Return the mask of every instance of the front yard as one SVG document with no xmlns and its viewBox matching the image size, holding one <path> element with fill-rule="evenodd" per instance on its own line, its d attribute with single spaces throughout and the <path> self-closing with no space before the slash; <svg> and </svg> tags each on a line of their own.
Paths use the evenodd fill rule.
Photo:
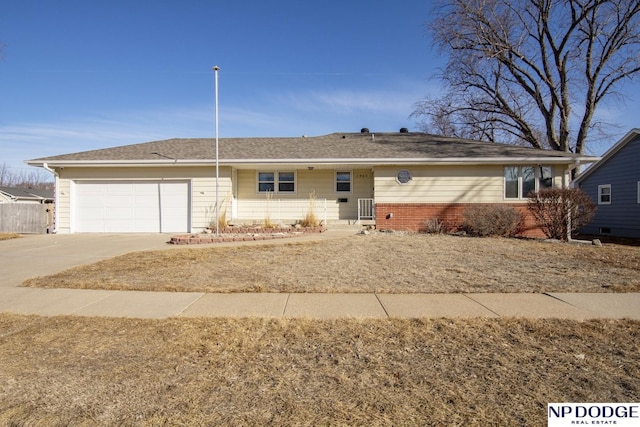
<svg viewBox="0 0 640 427">
<path fill-rule="evenodd" d="M 325 241 L 219 247 L 213 246 L 174 250 L 133 253 L 45 277 L 28 280 L 25 286 L 158 291 L 230 292 L 364 292 L 390 293 L 538 292 L 640 292 L 640 247 L 609 244 L 599 247 L 583 245 L 500 238 L 477 238 L 442 235 L 428 235 L 375 233 Z"/>
<path fill-rule="evenodd" d="M 389 426 L 400 425 L 533 426 L 546 425 L 548 402 L 636 402 L 640 392 L 639 321 L 586 321 L 507 319 L 340 320 L 326 321 L 245 319 L 182 319 L 148 320 L 65 317 L 43 318 L 0 314 L 0 426 L 84 426 L 343 425 Z"/>
<path fill-rule="evenodd" d="M 404 425 L 537 426 L 546 424 L 548 402 L 634 402 L 640 394 L 640 322 L 631 320 L 483 319 L 392 319 L 376 320 L 232 319 L 216 318 L 151 320 L 77 317 L 73 316 L 45 317 L 0 314 L 0 425 L 102 426 L 267 425 Z M 223 292 L 624 292 L 640 290 L 640 247 L 613 245 L 598 247 L 519 240 L 383 233 L 325 241 L 193 248 L 134 253 L 26 282 L 29 286 Z"/>
</svg>

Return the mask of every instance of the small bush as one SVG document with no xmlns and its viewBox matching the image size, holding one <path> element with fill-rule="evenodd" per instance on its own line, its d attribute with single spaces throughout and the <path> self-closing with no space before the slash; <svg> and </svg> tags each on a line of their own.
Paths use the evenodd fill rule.
<svg viewBox="0 0 640 427">
<path fill-rule="evenodd" d="M 595 214 L 596 209 L 596 205 L 586 193 L 579 189 L 572 189 L 548 188 L 529 195 L 528 206 L 538 225 L 548 238 L 563 240 L 567 240 L 570 232 L 575 230 L 589 223 Z"/>
<path fill-rule="evenodd" d="M 464 219 L 463 226 L 470 234 L 481 236 L 514 236 L 519 231 L 522 219 L 520 213 L 514 209 L 508 206 L 498 205 L 476 205 L 466 209 L 463 215 Z"/>
<path fill-rule="evenodd" d="M 429 218 L 424 221 L 424 229 L 426 233 L 435 234 L 439 234 L 444 232 L 444 226 L 442 222 L 442 221 L 437 218 Z"/>
</svg>

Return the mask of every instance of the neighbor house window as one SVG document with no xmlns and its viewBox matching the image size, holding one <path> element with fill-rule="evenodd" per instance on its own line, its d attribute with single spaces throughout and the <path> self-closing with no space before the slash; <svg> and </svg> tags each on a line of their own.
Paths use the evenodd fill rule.
<svg viewBox="0 0 640 427">
<path fill-rule="evenodd" d="M 351 192 L 351 179 L 352 175 L 350 171 L 336 171 L 336 192 Z"/>
<path fill-rule="evenodd" d="M 606 205 L 611 204 L 611 185 L 609 184 L 607 185 L 599 185 L 598 188 L 598 204 L 602 205 Z"/>
<path fill-rule="evenodd" d="M 553 181 L 552 168 L 549 166 L 508 166 L 504 168 L 504 197 L 508 199 L 522 199 L 527 197 L 530 192 L 538 191 L 545 188 L 549 188 L 553 187 Z"/>
<path fill-rule="evenodd" d="M 295 179 L 297 175 L 292 171 L 284 171 L 278 172 L 258 172 L 257 176 L 258 184 L 258 193 L 268 192 L 289 193 L 294 193 L 296 189 Z"/>
</svg>

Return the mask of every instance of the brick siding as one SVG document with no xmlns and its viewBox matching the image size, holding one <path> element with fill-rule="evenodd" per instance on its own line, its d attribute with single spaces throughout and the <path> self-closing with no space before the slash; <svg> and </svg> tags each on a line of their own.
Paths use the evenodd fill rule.
<svg viewBox="0 0 640 427">
<path fill-rule="evenodd" d="M 461 229 L 463 222 L 463 214 L 465 209 L 473 204 L 456 203 L 450 204 L 431 204 L 409 203 L 404 204 L 378 203 L 376 207 L 376 228 L 380 230 L 411 231 L 425 232 L 424 220 L 436 218 L 441 221 L 447 231 L 457 231 Z M 545 238 L 544 233 L 540 229 L 525 204 L 506 204 L 521 213 L 523 218 L 522 231 L 518 234 L 523 237 L 538 238 Z"/>
</svg>

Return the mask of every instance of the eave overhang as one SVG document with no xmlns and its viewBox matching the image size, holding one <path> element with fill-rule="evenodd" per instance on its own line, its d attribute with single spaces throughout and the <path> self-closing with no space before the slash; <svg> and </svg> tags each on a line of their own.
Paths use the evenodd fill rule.
<svg viewBox="0 0 640 427">
<path fill-rule="evenodd" d="M 445 158 L 321 158 L 295 159 L 219 159 L 219 165 L 240 168 L 247 168 L 285 166 L 306 168 L 311 166 L 316 167 L 353 166 L 370 167 L 392 165 L 416 166 L 421 165 L 435 166 L 442 165 L 505 165 L 538 164 L 563 165 L 592 163 L 598 161 L 600 157 L 580 156 L 555 157 L 539 156 L 534 157 L 488 157 L 466 158 L 455 157 Z M 26 161 L 28 165 L 41 167 L 45 164 L 52 168 L 73 167 L 133 167 L 204 166 L 210 167 L 215 165 L 215 159 L 167 159 L 145 160 L 63 160 L 41 159 L 43 160 Z"/>
</svg>

